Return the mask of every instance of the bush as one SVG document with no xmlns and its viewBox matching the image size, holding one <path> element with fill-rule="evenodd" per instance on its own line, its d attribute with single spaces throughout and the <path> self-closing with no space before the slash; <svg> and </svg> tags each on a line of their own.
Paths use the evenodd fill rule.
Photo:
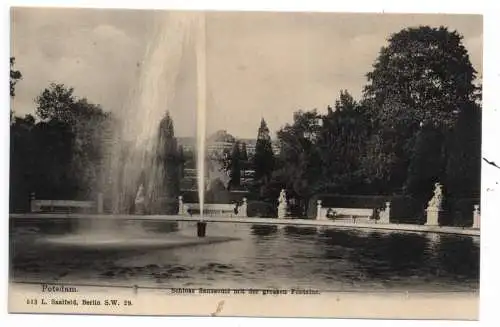
<svg viewBox="0 0 500 327">
<path fill-rule="evenodd" d="M 459 199 L 449 198 L 446 209 L 448 210 L 451 216 L 447 224 L 458 226 L 471 226 L 473 222 L 473 217 L 474 205 L 480 205 L 480 198 L 465 198 Z"/>
<path fill-rule="evenodd" d="M 416 199 L 408 196 L 392 196 L 389 200 L 391 203 L 391 222 L 398 223 L 421 224 L 425 223 L 426 220 L 425 211 L 426 204 L 419 203 Z"/>
<path fill-rule="evenodd" d="M 250 201 L 249 203 L 248 201 L 247 212 L 247 216 L 250 217 L 260 217 L 273 218 L 277 217 L 277 207 L 274 205 L 268 202 L 260 201 Z"/>
<path fill-rule="evenodd" d="M 239 192 L 227 191 L 225 190 L 220 192 L 214 193 L 216 192 L 205 192 L 205 202 L 208 203 L 237 203 L 235 202 L 241 203 L 244 197 L 248 197 L 248 192 L 244 192 L 238 191 Z M 199 203 L 198 192 L 189 190 L 191 191 L 183 191 L 181 195 L 183 196 L 183 203 Z"/>
</svg>

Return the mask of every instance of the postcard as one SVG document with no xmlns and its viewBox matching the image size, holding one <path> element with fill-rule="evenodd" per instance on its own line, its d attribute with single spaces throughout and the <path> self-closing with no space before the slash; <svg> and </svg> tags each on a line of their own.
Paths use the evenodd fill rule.
<svg viewBox="0 0 500 327">
<path fill-rule="evenodd" d="M 481 201 L 481 160 L 483 16 L 469 14 L 401 14 L 314 12 L 203 11 L 13 7 L 11 11 L 11 49 L 10 62 L 9 313 L 31 313 L 129 315 L 425 319 L 477 320 L 479 313 Z"/>
</svg>

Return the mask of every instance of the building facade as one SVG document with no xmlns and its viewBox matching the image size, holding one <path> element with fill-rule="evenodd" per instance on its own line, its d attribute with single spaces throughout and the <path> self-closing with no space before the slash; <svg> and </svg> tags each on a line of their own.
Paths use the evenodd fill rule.
<svg viewBox="0 0 500 327">
<path fill-rule="evenodd" d="M 205 174 L 205 186 L 215 177 L 227 182 L 228 177 L 222 166 L 224 161 L 231 153 L 236 142 L 239 142 L 241 151 L 245 143 L 247 155 L 249 160 L 254 156 L 257 142 L 255 139 L 237 139 L 225 131 L 219 131 L 207 139 L 207 157 L 210 161 L 207 166 L 207 170 Z M 192 137 L 182 137 L 178 139 L 178 143 L 182 148 L 186 159 L 181 187 L 182 190 L 195 190 L 197 187 L 197 175 L 195 159 L 196 153 L 196 138 Z M 244 187 L 253 181 L 254 171 L 248 168 L 241 171 L 241 179 L 240 184 Z M 273 153 L 277 156 L 280 152 L 279 142 L 272 142 Z"/>
</svg>

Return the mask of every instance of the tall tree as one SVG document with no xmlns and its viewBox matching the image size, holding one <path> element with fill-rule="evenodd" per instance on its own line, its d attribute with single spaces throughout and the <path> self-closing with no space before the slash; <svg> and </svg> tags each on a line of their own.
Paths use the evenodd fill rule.
<svg viewBox="0 0 500 327">
<path fill-rule="evenodd" d="M 255 152 L 253 159 L 253 166 L 255 173 L 255 179 L 261 183 L 259 184 L 266 184 L 269 180 L 272 174 L 274 167 L 274 157 L 271 140 L 270 133 L 264 118 L 262 118 L 258 131 Z"/>
<path fill-rule="evenodd" d="M 443 156 L 442 151 L 443 135 L 440 130 L 435 128 L 431 125 L 422 124 L 420 129 L 417 133 L 413 151 L 408 170 L 408 174 L 405 186 L 405 192 L 413 196 L 418 199 L 423 203 L 431 197 L 434 187 L 434 183 L 442 181 L 444 170 Z"/>
<path fill-rule="evenodd" d="M 477 96 L 477 87 L 473 84 L 477 73 L 470 62 L 468 53 L 462 42 L 463 37 L 455 31 L 450 32 L 446 27 L 432 28 L 426 25 L 414 28 L 408 28 L 392 35 L 388 40 L 389 44 L 381 49 L 380 54 L 374 65 L 374 70 L 367 74 L 368 84 L 365 88 L 365 96 L 373 99 L 381 106 L 389 97 L 398 99 L 410 108 L 419 109 L 415 113 L 419 121 L 449 122 L 454 116 L 454 112 L 476 100 Z"/>
<path fill-rule="evenodd" d="M 248 157 L 247 146 L 245 142 L 243 142 L 241 146 L 241 150 L 240 154 L 241 162 L 242 169 L 247 169 L 248 167 Z"/>
<path fill-rule="evenodd" d="M 35 100 L 36 106 L 36 115 L 42 120 L 47 121 L 52 120 L 64 123 L 73 124 L 76 120 L 76 110 L 74 110 L 75 104 L 78 100 L 74 95 L 74 89 L 71 87 L 67 87 L 63 84 L 51 83 L 48 88 L 45 88 Z"/>
<path fill-rule="evenodd" d="M 335 102 L 335 109 L 328 107 L 327 115 L 323 116 L 320 136 L 318 140 L 318 145 L 320 153 L 322 166 L 322 174 L 323 178 L 319 181 L 318 187 L 324 192 L 360 192 L 359 185 L 362 181 L 362 176 L 360 172 L 361 161 L 367 134 L 367 125 L 366 120 L 363 114 L 363 108 L 353 98 L 347 91 L 341 91 L 339 99 Z"/>
<path fill-rule="evenodd" d="M 85 198 L 94 197 L 99 188 L 103 171 L 104 140 L 111 128 L 111 115 L 103 111 L 99 105 L 92 104 L 85 98 L 80 98 L 74 95 L 74 88 L 52 83 L 35 99 L 36 105 L 36 114 L 41 120 L 40 126 L 52 129 L 60 130 L 60 142 L 66 143 L 71 155 L 71 162 L 69 170 L 76 180 L 77 190 L 75 196 Z"/>
<path fill-rule="evenodd" d="M 419 125 L 419 121 L 412 117 L 414 110 L 396 99 L 387 99 L 380 107 L 372 102 L 366 105 L 369 124 L 368 128 L 371 132 L 367 141 L 366 151 L 362 158 L 362 168 L 363 174 L 372 187 L 376 192 L 393 193 L 399 193 L 403 191 L 403 186 L 406 181 L 408 168 L 413 152 L 415 140 L 415 136 L 418 131 Z"/>
<path fill-rule="evenodd" d="M 477 74 L 470 62 L 468 53 L 462 42 L 462 36 L 455 31 L 449 31 L 446 27 L 433 28 L 426 26 L 404 29 L 390 36 L 387 46 L 382 48 L 371 72 L 367 73 L 368 83 L 364 90 L 364 101 L 370 109 L 371 127 L 373 131 L 366 156 L 366 171 L 375 170 L 383 173 L 381 176 L 390 191 L 400 192 L 406 182 L 411 159 L 414 155 L 417 134 L 421 123 L 433 126 L 446 136 L 440 139 L 443 155 L 448 154 L 444 149 L 445 143 L 456 121 L 457 113 L 474 104 L 478 96 L 478 88 L 473 84 Z M 440 166 L 433 174 L 437 174 L 444 168 Z"/>
<path fill-rule="evenodd" d="M 241 180 L 241 160 L 240 145 L 238 141 L 236 141 L 233 146 L 230 158 L 230 187 L 232 188 L 236 188 L 240 186 Z"/>
<path fill-rule="evenodd" d="M 157 167 L 153 167 L 158 171 L 157 181 L 151 181 L 154 182 L 158 182 L 157 186 L 156 195 L 161 198 L 165 197 L 170 200 L 174 199 L 179 195 L 180 187 L 180 161 L 177 142 L 174 132 L 174 124 L 168 110 L 159 125 L 156 155 L 158 159 L 157 163 Z"/>
<path fill-rule="evenodd" d="M 455 198 L 466 197 L 480 198 L 481 176 L 481 125 L 482 115 L 480 106 L 476 104 L 460 112 L 456 125 L 453 130 L 449 139 L 448 153 L 445 172 L 446 174 L 446 183 L 448 187 L 448 195 Z"/>
<path fill-rule="evenodd" d="M 17 117 L 11 117 L 10 132 L 10 146 L 9 193 L 9 204 L 11 212 L 18 210 L 26 211 L 29 207 L 29 194 L 35 191 L 34 187 L 36 176 L 36 171 L 40 166 L 40 158 L 34 157 L 37 149 L 33 135 L 36 127 L 34 117 L 27 114 L 25 118 Z"/>
<path fill-rule="evenodd" d="M 178 149 L 179 157 L 179 163 L 181 168 L 180 169 L 180 177 L 181 179 L 184 178 L 185 170 L 186 156 L 185 158 L 183 147 L 181 146 L 179 146 L 179 151 Z"/>
<path fill-rule="evenodd" d="M 314 110 L 305 112 L 301 111 L 294 113 L 294 120 L 292 125 L 288 124 L 278 132 L 278 138 L 281 144 L 280 160 L 282 163 L 281 173 L 276 174 L 278 178 L 285 180 L 286 188 L 292 193 L 291 195 L 299 200 L 300 214 L 304 214 L 307 210 L 309 199 L 316 191 L 315 187 L 320 176 L 320 156 L 317 145 L 317 141 L 321 130 L 321 116 Z"/>
<path fill-rule="evenodd" d="M 15 87 L 18 81 L 22 79 L 22 75 L 20 71 L 14 69 L 15 62 L 15 58 L 14 57 L 10 57 L 10 96 L 13 97 L 15 96 Z"/>
</svg>

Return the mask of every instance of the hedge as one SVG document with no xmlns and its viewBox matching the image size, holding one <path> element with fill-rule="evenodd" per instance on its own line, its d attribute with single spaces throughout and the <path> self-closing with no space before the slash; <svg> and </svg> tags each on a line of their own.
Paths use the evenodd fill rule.
<svg viewBox="0 0 500 327">
<path fill-rule="evenodd" d="M 449 221 L 446 222 L 451 225 L 462 226 L 471 226 L 473 222 L 473 217 L 474 205 L 480 205 L 480 198 L 470 198 L 454 199 L 452 198 L 448 200 L 446 208 L 450 214 Z"/>
<path fill-rule="evenodd" d="M 250 217 L 260 217 L 273 218 L 277 217 L 277 206 L 272 204 L 272 203 L 261 201 L 249 201 L 248 203 L 247 212 L 247 216 Z"/>
</svg>

